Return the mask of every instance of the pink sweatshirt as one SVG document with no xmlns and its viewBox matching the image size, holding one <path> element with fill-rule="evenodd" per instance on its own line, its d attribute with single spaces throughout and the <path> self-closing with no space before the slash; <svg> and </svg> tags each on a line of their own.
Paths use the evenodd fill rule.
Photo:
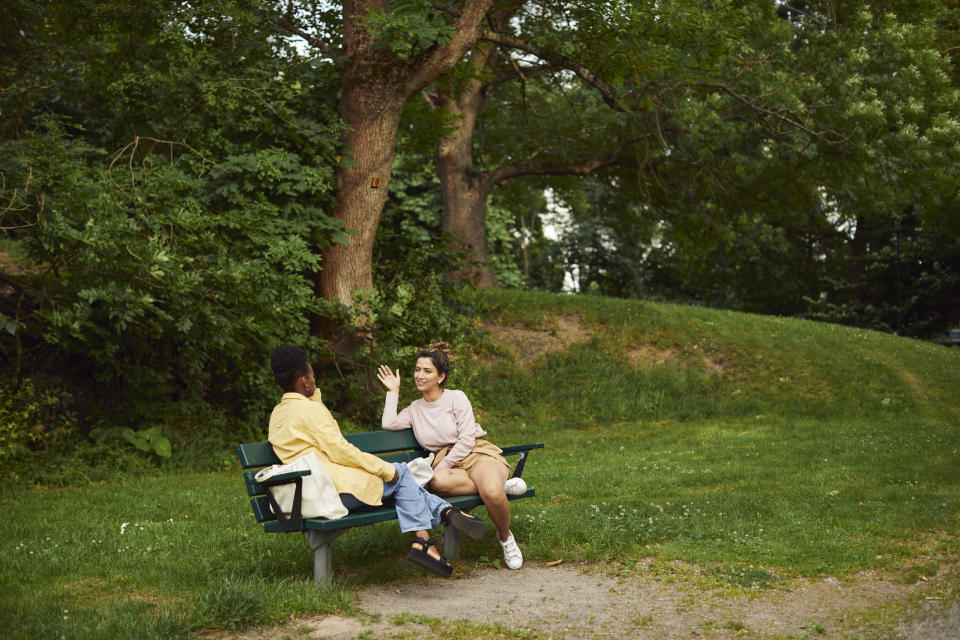
<svg viewBox="0 0 960 640">
<path fill-rule="evenodd" d="M 476 439 L 484 437 L 487 433 L 476 423 L 471 404 L 466 395 L 461 390 L 446 389 L 436 402 L 427 402 L 423 397 L 413 402 L 398 414 L 397 409 L 399 398 L 397 393 L 387 391 L 382 418 L 382 428 L 389 430 L 399 430 L 412 428 L 417 441 L 427 450 L 435 452 L 448 445 L 453 445 L 443 460 L 438 464 L 436 468 L 450 468 L 464 459 L 472 450 Z"/>
</svg>

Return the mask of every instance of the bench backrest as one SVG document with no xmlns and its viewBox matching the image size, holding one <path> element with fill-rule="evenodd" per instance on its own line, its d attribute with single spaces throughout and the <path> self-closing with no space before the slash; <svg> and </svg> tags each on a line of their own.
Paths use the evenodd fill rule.
<svg viewBox="0 0 960 640">
<path fill-rule="evenodd" d="M 387 455 L 380 456 L 391 461 L 407 461 L 427 454 L 415 439 L 412 430 L 407 429 L 399 431 L 379 431 L 344 434 L 345 439 L 362 451 L 375 454 L 388 454 L 394 452 L 402 452 L 398 458 L 394 460 Z M 272 465 L 281 463 L 269 442 L 258 442 L 241 444 L 236 447 L 242 469 L 247 469 Z"/>
<path fill-rule="evenodd" d="M 256 519 L 261 523 L 277 519 L 270 509 L 266 489 L 255 480 L 255 475 L 260 468 L 281 463 L 269 442 L 241 443 L 236 449 L 241 466 L 244 471 L 244 480 Z M 406 462 L 429 454 L 421 448 L 410 429 L 399 431 L 380 431 L 344 434 L 346 440 L 364 452 L 375 454 L 390 462 Z"/>
</svg>

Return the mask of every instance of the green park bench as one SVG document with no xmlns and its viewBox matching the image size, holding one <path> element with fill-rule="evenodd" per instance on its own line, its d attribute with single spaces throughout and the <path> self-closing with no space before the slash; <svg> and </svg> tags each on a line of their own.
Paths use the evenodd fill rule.
<svg viewBox="0 0 960 640">
<path fill-rule="evenodd" d="M 267 485 L 256 482 L 255 475 L 260 468 L 281 463 L 269 442 L 256 442 L 237 445 L 237 451 L 252 509 L 257 522 L 262 523 L 266 533 L 303 532 L 314 554 L 314 577 L 316 582 L 328 582 L 332 577 L 332 541 L 352 528 L 397 519 L 394 507 L 383 507 L 375 510 L 349 514 L 340 519 L 300 518 L 298 504 L 289 518 L 282 515 L 279 519 L 271 508 Z M 344 434 L 346 439 L 361 450 L 378 455 L 389 462 L 406 462 L 429 454 L 417 442 L 411 430 Z M 520 455 L 513 472 L 513 477 L 520 477 L 530 450 L 543 447 L 543 443 L 503 447 L 504 456 Z M 451 560 L 458 556 L 460 548 L 460 533 L 452 527 L 444 527 L 444 555 Z M 464 510 L 483 505 L 480 497 L 474 494 L 445 498 L 453 505 Z M 299 476 L 309 475 L 309 470 L 270 477 L 269 486 L 286 483 L 301 483 Z M 535 496 L 535 489 L 529 488 L 524 494 L 507 497 L 512 500 Z"/>
</svg>

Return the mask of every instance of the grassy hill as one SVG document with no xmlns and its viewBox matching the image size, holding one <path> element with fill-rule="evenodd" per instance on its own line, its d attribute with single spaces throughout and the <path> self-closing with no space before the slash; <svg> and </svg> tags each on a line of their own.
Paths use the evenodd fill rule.
<svg viewBox="0 0 960 640">
<path fill-rule="evenodd" d="M 538 397 L 535 407 L 555 412 L 536 414 L 560 427 L 573 408 L 576 419 L 600 425 L 625 420 L 769 417 L 782 416 L 818 418 L 875 417 L 884 419 L 914 414 L 960 422 L 960 349 L 836 325 L 676 305 L 580 296 L 559 296 L 524 292 L 479 290 L 471 298 L 489 332 L 481 350 L 481 363 L 492 365 L 473 391 L 491 399 L 490 410 L 506 417 L 527 412 L 529 407 L 505 405 L 504 398 Z"/>
<path fill-rule="evenodd" d="M 828 574 L 843 577 L 866 569 L 907 584 L 929 579 L 918 595 L 956 606 L 960 585 L 960 349 L 837 326 L 665 304 L 508 291 L 474 291 L 463 301 L 478 314 L 474 349 L 462 349 L 449 383 L 468 392 L 480 421 L 495 443 L 545 442 L 531 456 L 524 475 L 539 497 L 515 504 L 512 528 L 530 563 L 592 561 L 626 579 L 639 572 L 662 571 L 691 589 L 743 589 L 745 593 L 788 585 L 796 576 Z M 212 472 L 175 472 L 60 488 L 0 486 L 4 515 L 0 530 L 0 625 L 11 638 L 62 637 L 186 637 L 203 629 L 235 628 L 330 612 L 355 613 L 350 595 L 362 584 L 419 576 L 421 572 L 401 560 L 408 543 L 392 522 L 352 531 L 335 542 L 334 571 L 341 582 L 320 591 L 311 585 L 311 556 L 301 535 L 264 535 L 253 522 L 232 451 L 223 452 L 228 466 Z M 492 536 L 465 544 L 458 574 L 497 561 L 499 545 Z M 400 401 L 413 401 L 415 392 L 407 375 Z"/>
<path fill-rule="evenodd" d="M 954 541 L 960 519 L 960 349 L 833 325 L 675 305 L 577 296 L 558 296 L 506 291 L 477 291 L 472 299 L 487 332 L 461 386 L 467 389 L 491 438 L 505 442 L 543 440 L 548 447 L 530 471 L 549 508 L 529 522 L 540 554 L 609 559 L 656 554 L 699 561 L 766 565 L 798 573 L 843 572 L 897 562 L 893 557 L 937 531 Z"/>
</svg>

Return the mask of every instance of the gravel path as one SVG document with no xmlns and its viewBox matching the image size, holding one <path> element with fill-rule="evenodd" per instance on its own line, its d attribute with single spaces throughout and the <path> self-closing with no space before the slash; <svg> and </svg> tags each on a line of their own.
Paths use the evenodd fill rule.
<svg viewBox="0 0 960 640">
<path fill-rule="evenodd" d="M 507 631 L 501 636 L 494 633 L 482 637 L 517 637 L 513 632 L 528 631 L 537 638 L 582 639 L 636 638 L 641 639 L 718 638 L 785 639 L 960 640 L 960 605 L 925 596 L 939 579 L 905 586 L 867 572 L 842 581 L 832 578 L 793 581 L 786 587 L 766 589 L 753 593 L 735 595 L 700 589 L 689 570 L 647 572 L 642 566 L 619 577 L 606 574 L 598 565 L 573 566 L 568 564 L 549 566 L 529 562 L 519 571 L 480 569 L 468 576 L 449 580 L 429 577 L 396 584 L 371 586 L 360 591 L 359 608 L 367 614 L 356 618 L 335 616 L 295 619 L 280 627 L 247 632 L 239 636 L 211 635 L 218 640 L 271 640 L 305 638 L 332 640 L 388 638 L 473 638 L 471 630 L 450 631 L 460 620 L 481 625 L 501 625 Z"/>
</svg>

